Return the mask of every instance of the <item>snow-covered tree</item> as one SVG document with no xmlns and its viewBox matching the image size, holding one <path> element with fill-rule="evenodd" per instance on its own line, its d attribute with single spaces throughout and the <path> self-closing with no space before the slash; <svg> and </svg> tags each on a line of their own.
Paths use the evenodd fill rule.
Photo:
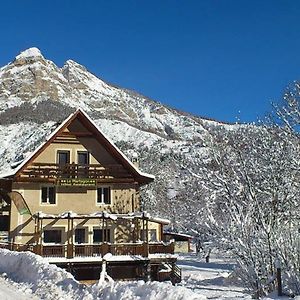
<svg viewBox="0 0 300 300">
<path fill-rule="evenodd" d="M 287 233 L 298 231 L 298 220 L 299 210 L 298 206 L 300 170 L 299 165 L 300 141 L 297 135 L 292 135 L 277 126 L 265 126 L 245 125 L 240 127 L 234 132 L 222 131 L 207 141 L 211 150 L 210 170 L 203 179 L 203 186 L 208 189 L 210 195 L 206 202 L 207 216 L 206 225 L 214 240 L 221 247 L 229 251 L 237 258 L 240 267 L 239 275 L 252 291 L 264 291 L 266 285 L 274 274 L 274 266 L 275 260 L 280 260 L 293 283 L 293 291 L 299 293 L 298 271 L 300 266 L 300 261 L 290 253 L 298 253 L 297 242 L 299 238 L 297 234 L 295 236 Z"/>
</svg>

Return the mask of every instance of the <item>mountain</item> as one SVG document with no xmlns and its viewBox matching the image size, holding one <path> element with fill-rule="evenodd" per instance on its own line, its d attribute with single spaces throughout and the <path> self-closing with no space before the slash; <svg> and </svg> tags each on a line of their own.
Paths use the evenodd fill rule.
<svg viewBox="0 0 300 300">
<path fill-rule="evenodd" d="M 197 183 L 198 179 L 197 174 L 205 171 L 205 163 L 209 158 L 206 142 L 217 131 L 223 130 L 230 131 L 235 129 L 236 125 L 226 124 L 194 116 L 169 107 L 132 91 L 109 84 L 93 75 L 83 66 L 72 60 L 67 60 L 62 67 L 58 67 L 54 62 L 47 60 L 37 48 L 31 48 L 21 52 L 12 62 L 0 68 L 0 138 L 1 142 L 0 151 L 0 172 L 8 172 L 31 151 L 67 116 L 78 107 L 84 109 L 93 119 L 103 132 L 107 134 L 121 149 L 129 154 L 133 151 L 139 154 L 141 170 L 157 175 L 156 181 L 144 190 L 144 196 L 145 208 L 154 212 L 170 218 L 176 223 L 172 201 L 176 198 L 181 197 L 183 202 L 187 196 L 194 201 L 201 201 L 201 195 Z"/>
</svg>

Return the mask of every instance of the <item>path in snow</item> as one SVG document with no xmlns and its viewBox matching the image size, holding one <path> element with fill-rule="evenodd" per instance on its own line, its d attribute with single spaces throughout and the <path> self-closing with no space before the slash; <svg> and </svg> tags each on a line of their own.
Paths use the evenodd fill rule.
<svg viewBox="0 0 300 300">
<path fill-rule="evenodd" d="M 251 299 L 251 296 L 245 292 L 243 287 L 233 284 L 228 277 L 233 268 L 234 264 L 232 261 L 222 259 L 212 258 L 210 263 L 205 263 L 203 258 L 197 257 L 195 253 L 185 254 L 187 255 L 181 254 L 178 258 L 178 265 L 182 270 L 182 281 L 181 285 L 207 297 L 207 299 L 219 299 L 217 300 L 226 299 L 233 299 L 238 300 L 243 299 Z"/>
</svg>

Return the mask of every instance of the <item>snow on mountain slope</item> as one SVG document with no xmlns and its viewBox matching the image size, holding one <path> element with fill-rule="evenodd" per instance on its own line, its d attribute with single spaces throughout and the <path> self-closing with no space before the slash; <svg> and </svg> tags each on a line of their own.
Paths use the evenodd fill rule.
<svg viewBox="0 0 300 300">
<path fill-rule="evenodd" d="M 199 197 L 195 183 L 196 177 L 192 174 L 199 174 L 202 162 L 209 159 L 206 146 L 206 142 L 215 130 L 234 130 L 236 125 L 223 124 L 218 122 L 197 117 L 175 110 L 134 92 L 111 85 L 98 78 L 81 65 L 71 60 L 66 61 L 62 67 L 58 67 L 51 61 L 46 59 L 38 48 L 31 48 L 24 51 L 10 63 L 0 69 L 0 146 L 0 173 L 9 172 L 18 161 L 25 157 L 26 153 L 34 150 L 54 127 L 78 107 L 84 109 L 102 130 L 123 150 L 134 149 L 139 153 L 141 169 L 156 175 L 156 182 L 148 187 L 144 199 L 147 206 L 167 216 L 172 215 L 166 203 L 167 195 L 166 190 L 175 185 L 177 189 L 185 191 L 184 182 L 189 184 L 191 191 L 189 197 Z"/>
<path fill-rule="evenodd" d="M 142 130 L 159 134 L 167 138 L 189 139 L 200 138 L 205 133 L 207 124 L 217 124 L 217 122 L 210 121 L 192 117 L 187 114 L 182 114 L 159 103 L 153 101 L 134 92 L 112 86 L 106 83 L 89 72 L 86 68 L 71 60 L 67 61 L 61 69 L 51 61 L 45 59 L 37 48 L 31 48 L 26 50 L 16 57 L 14 61 L 5 66 L 0 69 L 0 110 L 4 110 L 28 101 L 33 104 L 43 100 L 60 101 L 72 107 L 80 107 L 87 111 L 91 111 L 98 117 L 120 120 Z"/>
</svg>

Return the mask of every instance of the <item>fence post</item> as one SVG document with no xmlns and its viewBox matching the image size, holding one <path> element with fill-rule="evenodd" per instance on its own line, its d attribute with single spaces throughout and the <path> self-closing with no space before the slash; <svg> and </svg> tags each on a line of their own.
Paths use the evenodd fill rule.
<svg viewBox="0 0 300 300">
<path fill-rule="evenodd" d="M 275 261 L 276 273 L 277 286 L 278 292 L 278 296 L 282 296 L 283 295 L 282 288 L 282 281 L 281 268 L 280 261 L 278 259 Z"/>
</svg>

